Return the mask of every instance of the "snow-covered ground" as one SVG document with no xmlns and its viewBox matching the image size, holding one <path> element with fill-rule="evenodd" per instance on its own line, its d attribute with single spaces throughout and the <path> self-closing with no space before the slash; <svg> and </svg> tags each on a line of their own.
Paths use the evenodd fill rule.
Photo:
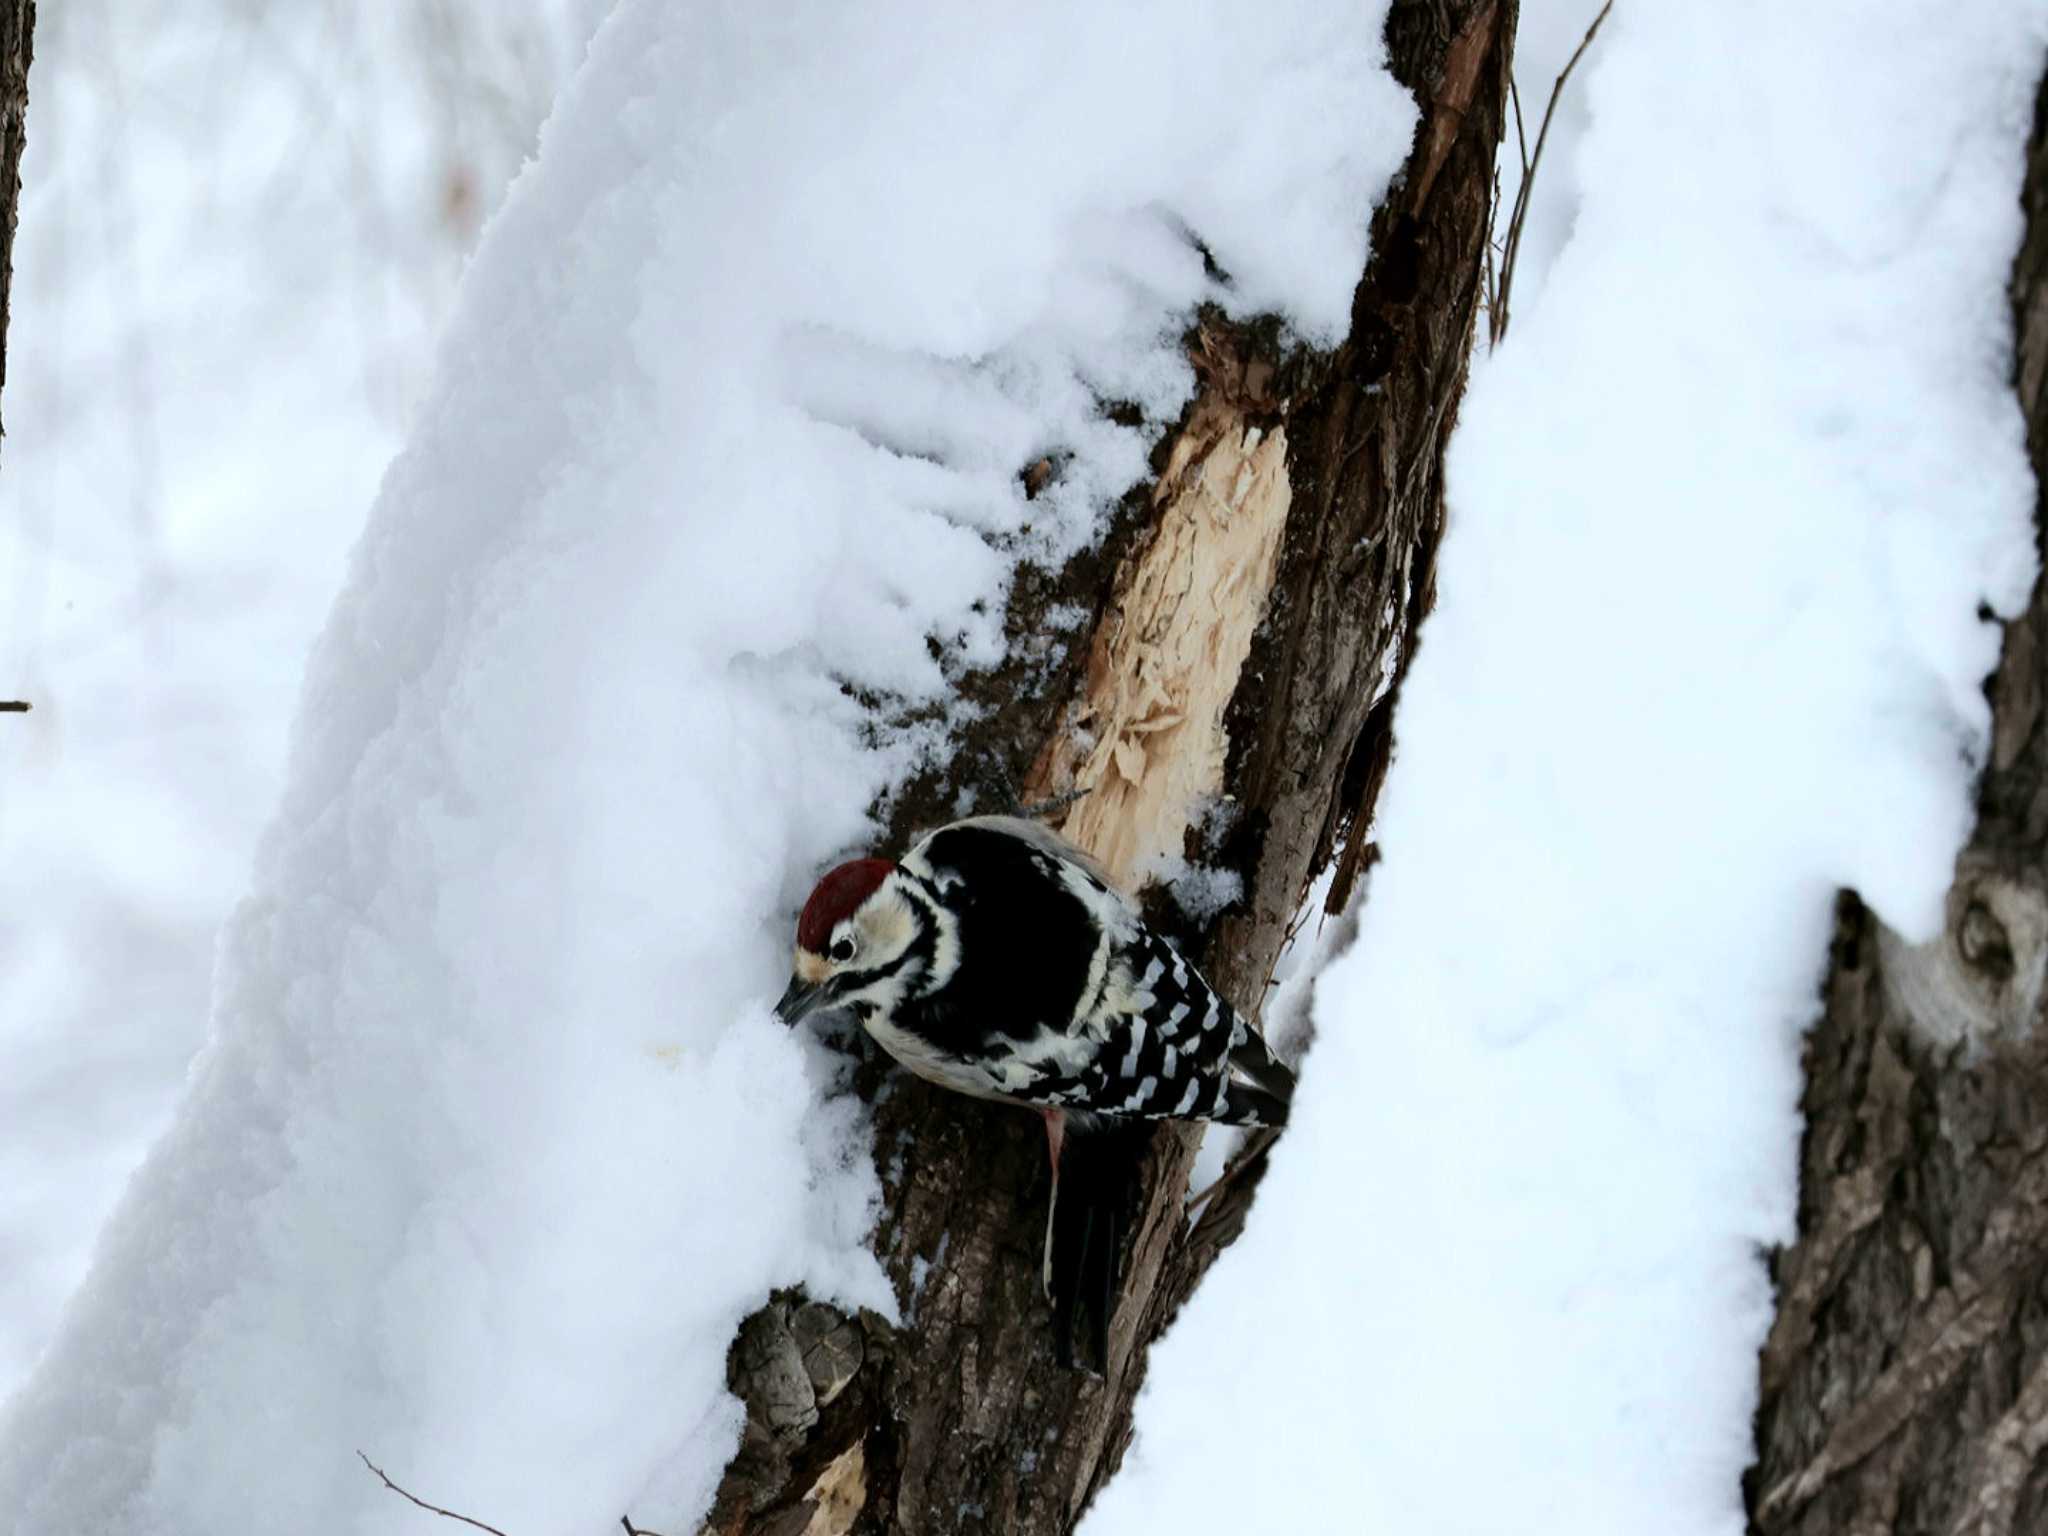
<svg viewBox="0 0 2048 1536">
<path fill-rule="evenodd" d="M 1850 884 L 1908 935 L 1935 927 L 1989 718 L 1978 684 L 1995 660 L 1996 629 L 1975 619 L 1979 599 L 2012 612 L 2032 577 L 2031 488 L 2010 391 L 2006 278 L 2019 230 L 2020 157 L 2048 30 L 2042 5 L 1643 6 L 1623 0 L 1589 59 L 1575 213 L 1543 285 L 1520 292 L 1509 341 L 1475 377 L 1450 458 L 1452 520 L 1378 828 L 1383 853 L 1355 945 L 1317 984 L 1317 1041 L 1253 1220 L 1154 1356 L 1132 1456 L 1084 1526 L 1090 1534 L 1269 1529 L 1718 1536 L 1741 1532 L 1757 1355 L 1773 1306 L 1759 1248 L 1791 1234 L 1800 1030 L 1814 1015 L 1835 887 Z M 1529 7 L 1556 38 L 1585 26 Z"/>
<path fill-rule="evenodd" d="M 951 666 L 989 655 L 1011 550 L 1072 548 L 1144 468 L 1148 434 L 1102 420 L 1103 398 L 1170 418 L 1191 386 L 1178 336 L 1195 302 L 1281 310 L 1325 340 L 1344 323 L 1369 209 L 1405 153 L 1414 109 L 1383 72 L 1374 7 L 1020 4 L 1001 17 L 915 1 L 840 14 L 808 6 L 684 7 L 634 0 L 611 16 L 466 275 L 435 383 L 381 492 L 305 681 L 284 801 L 221 949 L 211 1033 L 177 1117 L 118 1211 L 58 1339 L 0 1426 L 0 1503 L 28 1532 L 388 1529 L 394 1503 L 354 1459 L 357 1449 L 446 1502 L 543 1534 L 615 1522 L 686 1530 L 735 1440 L 722 1363 L 735 1323 L 774 1283 L 889 1306 L 865 1239 L 875 1184 L 855 1107 L 825 1098 L 821 1061 L 765 1012 L 786 961 L 784 918 L 819 859 L 862 834 L 864 806 L 918 742 L 869 739 L 843 683 L 917 700 L 943 694 Z M 1055 491 L 1026 503 L 1016 472 L 1044 453 L 1068 455 Z M 1232 275 L 1219 290 L 1191 235 Z"/>
<path fill-rule="evenodd" d="M 0 694 L 35 702 L 0 728 L 0 1269 L 0 1397 L 23 1377 L 85 1269 L 91 1239 L 168 1114 L 204 1028 L 215 930 L 246 885 L 254 841 L 282 785 L 285 730 L 311 642 L 421 379 L 475 226 L 531 146 L 537 123 L 595 19 L 592 0 L 246 4 L 238 0 L 62 0 L 38 17 L 0 465 Z"/>
<path fill-rule="evenodd" d="M 919 742 L 865 739 L 841 683 L 927 699 L 988 646 L 1011 546 L 1068 547 L 1143 466 L 1144 435 L 1096 419 L 1101 397 L 1169 415 L 1186 390 L 1175 319 L 1202 296 L 1283 309 L 1311 336 L 1342 325 L 1366 211 L 1404 152 L 1413 112 L 1377 67 L 1377 6 L 1020 4 L 1004 27 L 912 0 L 842 16 L 791 3 L 701 8 L 625 0 L 465 276 L 438 370 L 305 677 L 284 797 L 248 887 L 232 867 L 276 774 L 266 705 L 296 668 L 292 621 L 323 594 L 395 419 L 360 404 L 360 356 L 319 305 L 269 307 L 233 348 L 163 363 L 148 455 L 103 437 L 99 458 L 161 467 L 162 497 L 34 480 L 33 306 L 17 297 L 5 474 L 12 612 L 38 737 L 4 732 L 8 908 L 65 914 L 8 941 L 0 1125 L 0 1243 L 51 1243 L 20 1315 L 45 1314 L 198 1031 L 197 932 L 248 889 L 222 944 L 210 1044 L 42 1365 L 0 1419 L 0 1504 L 21 1532 L 386 1531 L 410 1516 L 354 1459 L 523 1536 L 616 1525 L 690 1530 L 736 1432 L 722 1367 L 733 1324 L 776 1283 L 889 1305 L 863 1241 L 874 1193 L 862 1125 L 814 1052 L 767 1022 L 794 899 Z M 1798 1029 L 1811 1014 L 1833 888 L 1850 882 L 1908 932 L 1931 924 L 1966 808 L 1994 639 L 1976 604 L 2016 605 L 2031 573 L 2030 497 L 2003 350 L 2020 147 L 2048 24 L 2040 5 L 1624 5 L 1587 61 L 1549 151 L 1508 344 L 1478 370 L 1452 453 L 1453 523 L 1378 832 L 1384 853 L 1355 944 L 1320 975 L 1301 1099 L 1250 1227 L 1157 1353 L 1132 1456 L 1090 1529 L 1733 1533 L 1768 1292 L 1756 1251 L 1791 1221 Z M 1589 13 L 1528 5 L 1528 126 Z M 165 303 L 201 339 L 240 277 L 223 233 L 138 264 L 221 269 L 221 290 Z M 1075 454 L 1058 497 L 1023 503 L 1015 470 L 1051 448 Z M 133 388 L 135 336 L 102 318 L 105 380 Z M 242 437 L 174 419 L 195 392 L 247 419 Z M 140 540 L 110 513 L 72 533 L 75 507 L 156 507 Z M 231 728 L 202 734 L 183 713 L 247 697 Z M 202 559 L 220 585 L 156 602 Z M 1238 280 L 1216 296 L 1188 231 Z M 164 632 L 84 621 L 132 609 Z"/>
</svg>

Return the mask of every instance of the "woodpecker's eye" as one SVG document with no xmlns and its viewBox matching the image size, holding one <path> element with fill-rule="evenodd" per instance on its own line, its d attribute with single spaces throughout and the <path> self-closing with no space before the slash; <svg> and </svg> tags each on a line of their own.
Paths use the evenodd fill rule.
<svg viewBox="0 0 2048 1536">
<path fill-rule="evenodd" d="M 852 937 L 841 937 L 831 947 L 829 953 L 831 959 L 838 962 L 843 962 L 851 959 L 854 953 L 855 947 Z"/>
</svg>

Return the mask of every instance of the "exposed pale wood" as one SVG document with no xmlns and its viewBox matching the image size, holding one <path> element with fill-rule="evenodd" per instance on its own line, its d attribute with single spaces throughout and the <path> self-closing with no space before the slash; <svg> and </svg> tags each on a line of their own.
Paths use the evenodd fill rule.
<svg viewBox="0 0 2048 1536">
<path fill-rule="evenodd" d="M 1068 728 L 1054 738 L 1025 787 L 1029 799 L 1048 799 L 1078 786 L 1087 792 L 1066 813 L 1062 833 L 1098 858 L 1129 889 L 1162 860 L 1181 856 L 1191 821 L 1223 790 L 1228 738 L 1224 720 L 1273 585 L 1291 499 L 1284 427 L 1263 432 L 1234 410 L 1218 410 L 1215 433 L 1183 431 L 1155 490 L 1156 520 L 1114 578 L 1114 595 L 1095 633 L 1078 707 Z"/>
</svg>

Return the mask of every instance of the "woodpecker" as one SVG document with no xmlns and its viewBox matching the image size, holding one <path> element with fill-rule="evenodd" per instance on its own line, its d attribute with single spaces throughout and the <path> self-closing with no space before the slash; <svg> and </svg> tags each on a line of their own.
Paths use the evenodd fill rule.
<svg viewBox="0 0 2048 1536">
<path fill-rule="evenodd" d="M 1129 1180 L 1132 1140 L 1117 1130 L 1160 1118 L 1275 1127 L 1285 1124 L 1294 1078 L 1261 1037 L 1142 916 L 1095 861 L 1037 822 L 985 815 L 949 824 L 923 837 L 898 861 L 862 858 L 832 868 L 817 884 L 799 915 L 793 976 L 775 1011 L 788 1024 L 822 1010 L 848 1010 L 889 1054 L 918 1076 L 970 1096 L 1036 1108 L 1044 1118 L 1054 1185 L 1044 1266 L 1061 1364 L 1072 1365 L 1071 1332 L 1077 1301 L 1090 1301 L 1095 1359 L 1104 1364 L 1123 1190 Z M 1061 1209 L 1063 1162 L 1069 1198 Z"/>
</svg>

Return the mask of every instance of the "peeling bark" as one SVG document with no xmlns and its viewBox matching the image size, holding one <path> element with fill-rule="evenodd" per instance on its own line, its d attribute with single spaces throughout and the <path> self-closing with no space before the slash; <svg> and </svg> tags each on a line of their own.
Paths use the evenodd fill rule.
<svg viewBox="0 0 2048 1536">
<path fill-rule="evenodd" d="M 2000 665 L 1989 686 L 1995 730 L 1973 838 L 1958 860 L 1943 932 L 1930 944 L 1909 947 L 1850 895 L 1840 901 L 1823 1018 L 1807 1041 L 1799 1241 L 1773 1258 L 1780 1310 L 1762 1353 L 1757 1463 L 1748 1481 L 1752 1529 L 1762 1536 L 1895 1532 L 1902 1536 L 2004 1536 L 2048 1530 L 2048 1033 L 2040 1014 L 2048 969 L 2048 588 L 2038 584 L 2025 613 L 2007 625 Z M 2011 288 L 2018 343 L 2015 376 L 2038 484 L 2048 485 L 2048 82 L 2043 83 L 2022 191 L 2027 225 Z"/>
<path fill-rule="evenodd" d="M 1150 894 L 1147 908 L 1239 1008 L 1255 1016 L 1311 880 L 1342 848 L 1354 872 L 1390 748 L 1390 701 L 1431 598 L 1443 514 L 1442 455 L 1466 372 L 1480 290 L 1516 10 L 1511 0 L 1396 0 L 1386 30 L 1392 69 L 1416 94 L 1424 116 L 1404 174 L 1372 222 L 1372 259 L 1355 292 L 1349 338 L 1332 352 L 1285 346 L 1278 326 L 1204 314 L 1188 341 L 1199 391 L 1154 457 L 1155 482 L 1127 497 L 1109 540 L 1058 572 L 1024 571 L 1008 608 L 1012 662 L 961 687 L 985 714 L 957 744 L 951 765 L 910 786 L 890 810 L 889 847 L 956 815 L 963 798 L 998 809 L 997 783 L 1021 778 L 1026 798 L 1090 784 L 1065 829 L 1129 880 L 1159 857 L 1188 852 L 1240 875 L 1244 898 L 1203 930 Z M 830 1401 L 822 1401 L 792 1321 L 816 1309 L 784 1296 L 745 1325 L 728 1373 L 750 1413 L 744 1449 L 725 1477 L 705 1529 L 722 1533 L 1067 1531 L 1125 1451 L 1147 1347 L 1243 1220 L 1257 1170 L 1235 1179 L 1190 1233 L 1183 1202 L 1197 1134 L 1167 1125 L 1151 1136 L 1103 1379 L 1056 1370 L 1038 1268 L 1047 1189 L 1038 1120 L 869 1066 L 886 1208 L 876 1247 L 903 1301 L 905 1328 L 862 1315 L 858 1368 Z M 1075 606 L 1094 616 L 1088 643 L 1064 657 L 1041 643 L 1045 612 Z M 1219 794 L 1233 807 L 1218 848 L 1205 848 L 1189 819 Z M 1019 470 L 1032 495 L 1058 471 L 1049 459 Z"/>
</svg>

